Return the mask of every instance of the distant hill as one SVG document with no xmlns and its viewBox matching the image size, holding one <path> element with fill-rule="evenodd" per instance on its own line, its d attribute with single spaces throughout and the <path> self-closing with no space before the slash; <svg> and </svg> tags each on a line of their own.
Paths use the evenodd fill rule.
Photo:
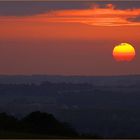
<svg viewBox="0 0 140 140">
<path fill-rule="evenodd" d="M 117 80 L 122 80 L 126 81 L 131 80 L 135 81 L 136 79 L 136 81 L 140 79 L 140 75 L 131 75 L 109 76 L 71 76 L 55 75 L 57 76 L 49 75 L 0 75 L 0 83 L 5 84 L 3 83 L 8 84 L 15 83 L 19 84 L 24 83 L 34 83 L 38 84 L 44 81 L 57 82 L 69 82 L 78 83 L 85 82 L 83 83 L 87 82 L 97 84 L 104 83 L 104 80 L 108 82 L 117 82 Z"/>
</svg>

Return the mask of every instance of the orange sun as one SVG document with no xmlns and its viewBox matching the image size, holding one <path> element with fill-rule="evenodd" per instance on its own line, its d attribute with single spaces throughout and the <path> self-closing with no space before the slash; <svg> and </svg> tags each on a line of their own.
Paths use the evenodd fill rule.
<svg viewBox="0 0 140 140">
<path fill-rule="evenodd" d="M 127 43 L 122 43 L 114 47 L 113 52 L 113 58 L 114 56 L 115 60 L 120 61 L 132 61 L 134 59 L 135 55 L 136 55 L 135 50 L 133 46 Z"/>
</svg>

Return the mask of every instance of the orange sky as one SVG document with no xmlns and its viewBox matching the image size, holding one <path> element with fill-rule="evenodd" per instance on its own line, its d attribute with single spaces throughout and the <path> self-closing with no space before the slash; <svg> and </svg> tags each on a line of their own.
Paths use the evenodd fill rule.
<svg viewBox="0 0 140 140">
<path fill-rule="evenodd" d="M 0 73 L 3 74 L 61 74 L 74 75 L 72 74 L 81 75 L 103 75 L 126 74 L 135 74 L 140 73 L 140 68 L 139 63 L 140 59 L 139 54 L 134 61 L 127 63 L 116 63 L 112 57 L 112 51 L 114 47 L 122 42 L 127 42 L 132 44 L 136 49 L 138 55 L 140 51 L 139 45 L 140 43 L 139 37 L 140 23 L 137 21 L 131 21 L 130 18 L 135 18 L 140 16 L 140 9 L 119 9 L 115 8 L 112 4 L 107 4 L 104 8 L 100 8 L 100 6 L 95 6 L 91 5 L 88 9 L 66 10 L 57 10 L 35 15 L 29 16 L 0 16 Z"/>
</svg>

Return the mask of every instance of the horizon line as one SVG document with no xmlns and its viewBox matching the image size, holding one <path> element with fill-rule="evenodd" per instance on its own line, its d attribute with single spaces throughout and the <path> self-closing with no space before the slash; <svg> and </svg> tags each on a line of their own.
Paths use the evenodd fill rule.
<svg viewBox="0 0 140 140">
<path fill-rule="evenodd" d="M 59 74 L 0 74 L 0 78 L 2 76 L 10 76 L 8 77 L 13 76 L 11 77 L 16 76 L 28 76 L 26 77 L 33 76 L 49 76 L 56 77 L 54 76 L 59 77 L 120 77 L 135 76 L 140 76 L 140 74 L 125 74 L 111 75 L 77 75 L 79 74 L 75 75 L 77 74 L 73 75 L 67 75 L 63 74 L 65 75 Z"/>
<path fill-rule="evenodd" d="M 109 2 L 107 1 L 111 2 L 115 2 L 113 1 L 118 2 L 136 2 L 134 1 L 139 2 L 140 2 L 140 0 L 0 0 L 0 2 L 93 2 L 91 1 L 96 2 Z"/>
</svg>

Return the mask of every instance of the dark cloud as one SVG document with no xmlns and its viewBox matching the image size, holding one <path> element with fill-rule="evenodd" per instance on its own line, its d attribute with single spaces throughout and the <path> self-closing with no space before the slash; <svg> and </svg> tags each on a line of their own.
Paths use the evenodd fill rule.
<svg viewBox="0 0 140 140">
<path fill-rule="evenodd" d="M 0 15 L 9 16 L 20 16 L 33 15 L 41 13 L 45 13 L 45 12 L 53 10 L 66 9 L 81 9 L 88 8 L 89 6 L 89 4 L 87 4 L 84 2 L 28 2 L 23 1 L 21 2 L 0 2 Z"/>
<path fill-rule="evenodd" d="M 122 2 L 116 1 L 101 1 L 103 2 L 96 1 L 92 2 L 94 1 L 77 2 L 79 1 L 71 2 L 73 1 L 66 2 L 62 1 L 56 2 L 57 1 L 39 2 L 40 1 L 32 2 L 22 1 L 16 2 L 18 1 L 13 2 L 7 1 L 8 2 L 1 1 L 0 4 L 0 15 L 3 16 L 22 16 L 33 15 L 47 12 L 52 10 L 56 10 L 63 9 L 61 10 L 68 9 L 85 9 L 91 7 L 91 5 L 96 4 L 100 5 L 100 7 L 105 7 L 106 4 L 113 3 L 111 4 L 116 5 L 117 8 L 122 9 L 136 8 L 140 8 L 140 1 L 120 1 Z"/>
</svg>

